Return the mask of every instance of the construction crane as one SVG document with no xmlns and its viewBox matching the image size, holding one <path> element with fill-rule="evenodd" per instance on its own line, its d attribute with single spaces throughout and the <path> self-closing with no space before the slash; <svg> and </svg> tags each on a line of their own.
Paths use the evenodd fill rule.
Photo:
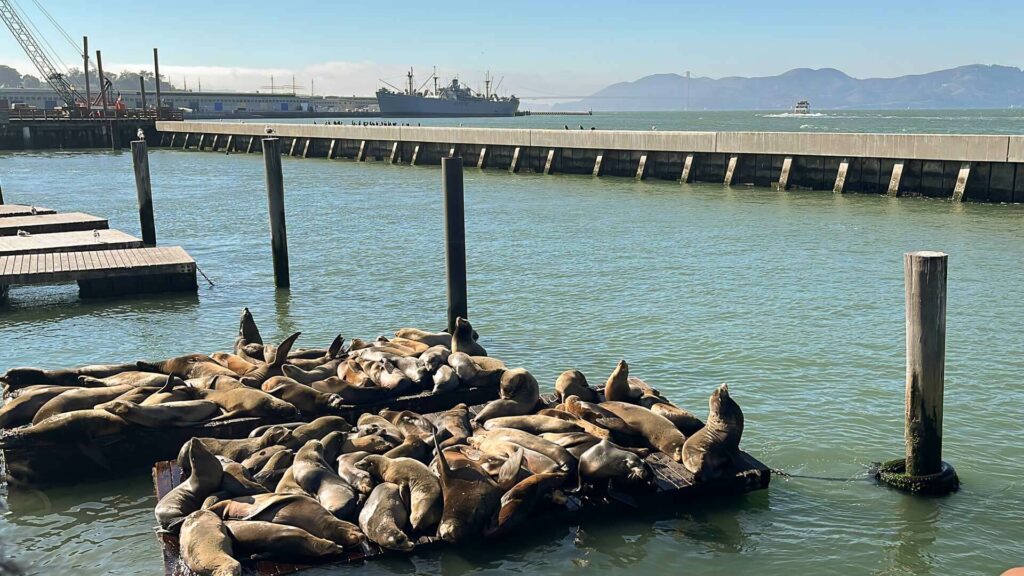
<svg viewBox="0 0 1024 576">
<path fill-rule="evenodd" d="M 24 22 L 9 0 L 0 0 L 0 15 L 11 32 L 18 41 L 37 69 L 50 86 L 55 90 L 64 102 L 69 110 L 82 106 L 87 106 L 86 100 L 67 79 L 66 75 L 59 71 Z"/>
</svg>

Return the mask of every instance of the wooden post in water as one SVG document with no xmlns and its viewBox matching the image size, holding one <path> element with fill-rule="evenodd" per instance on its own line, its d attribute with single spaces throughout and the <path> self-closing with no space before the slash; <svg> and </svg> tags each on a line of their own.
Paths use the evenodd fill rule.
<svg viewBox="0 0 1024 576">
<path fill-rule="evenodd" d="M 448 313 L 448 332 L 454 332 L 456 317 L 468 318 L 466 271 L 463 166 L 461 157 L 442 157 L 442 186 L 444 199 Z"/>
<path fill-rule="evenodd" d="M 905 415 L 906 473 L 912 476 L 921 476 L 939 473 L 941 465 L 946 317 L 947 254 L 938 252 L 911 252 L 904 255 L 906 323 L 906 411 Z"/>
<path fill-rule="evenodd" d="M 83 68 L 85 80 L 86 113 L 86 114 L 91 116 L 91 106 L 92 106 L 89 70 L 89 56 L 88 37 L 83 35 Z"/>
<path fill-rule="evenodd" d="M 262 145 L 265 167 L 268 198 L 275 284 L 279 288 L 290 288 L 290 281 L 285 215 L 284 192 L 281 157 L 280 140 L 276 138 L 262 138 Z"/>
<path fill-rule="evenodd" d="M 156 117 L 158 121 L 162 119 L 161 115 L 162 103 L 160 83 L 158 48 L 153 48 L 155 84 L 156 106 Z"/>
<path fill-rule="evenodd" d="M 132 154 L 139 209 L 141 230 L 144 246 L 156 246 L 156 239 L 151 182 L 148 158 L 148 148 L 145 140 L 131 141 Z"/>
</svg>

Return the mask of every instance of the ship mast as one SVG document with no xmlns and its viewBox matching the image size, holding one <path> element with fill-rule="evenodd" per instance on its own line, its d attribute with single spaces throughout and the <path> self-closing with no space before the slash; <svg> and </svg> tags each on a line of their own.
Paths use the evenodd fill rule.
<svg viewBox="0 0 1024 576">
<path fill-rule="evenodd" d="M 414 87 L 413 89 L 414 82 L 414 78 L 413 69 L 411 66 L 407 75 L 408 83 L 407 94 L 412 95 L 414 94 Z"/>
<path fill-rule="evenodd" d="M 438 77 L 436 71 L 436 66 L 434 66 L 433 71 L 432 80 L 433 78 L 434 94 L 436 96 L 438 96 Z"/>
<path fill-rule="evenodd" d="M 492 79 L 488 70 L 485 75 L 485 98 L 490 98 L 490 87 Z"/>
</svg>

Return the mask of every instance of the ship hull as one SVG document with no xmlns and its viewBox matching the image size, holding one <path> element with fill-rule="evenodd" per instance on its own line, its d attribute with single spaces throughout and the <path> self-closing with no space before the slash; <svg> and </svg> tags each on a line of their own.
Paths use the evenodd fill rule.
<svg viewBox="0 0 1024 576">
<path fill-rule="evenodd" d="M 502 117 L 515 116 L 518 109 L 518 100 L 478 100 L 426 98 L 419 96 L 411 96 L 406 94 L 381 93 L 377 95 L 381 117 Z"/>
</svg>

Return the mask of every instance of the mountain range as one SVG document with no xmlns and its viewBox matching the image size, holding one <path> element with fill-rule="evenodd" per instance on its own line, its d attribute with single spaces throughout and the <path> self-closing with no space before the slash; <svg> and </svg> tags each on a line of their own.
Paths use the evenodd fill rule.
<svg viewBox="0 0 1024 576">
<path fill-rule="evenodd" d="M 915 109 L 1003 108 L 1024 106 L 1024 71 L 1015 67 L 975 64 L 921 74 L 887 78 L 858 79 L 832 68 L 814 69 L 804 68 L 794 69 L 779 75 L 762 77 L 688 78 L 677 74 L 654 74 L 634 81 L 613 84 L 584 99 L 553 105 L 554 110 L 636 111 L 677 110 L 789 110 L 798 100 L 809 100 L 813 109 Z"/>
</svg>

